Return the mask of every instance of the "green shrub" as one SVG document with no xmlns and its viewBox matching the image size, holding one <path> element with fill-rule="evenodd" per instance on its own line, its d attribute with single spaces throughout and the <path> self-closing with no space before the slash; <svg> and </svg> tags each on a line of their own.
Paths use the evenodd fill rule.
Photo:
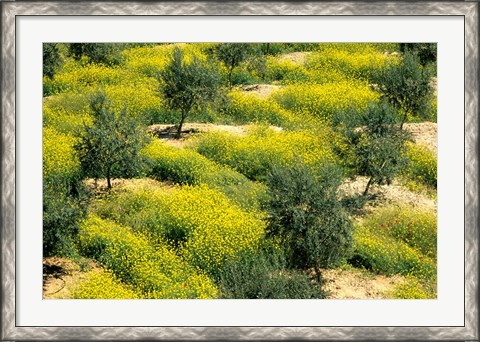
<svg viewBox="0 0 480 342">
<path fill-rule="evenodd" d="M 344 49 L 345 45 L 340 47 L 325 48 L 320 51 L 310 54 L 307 59 L 306 68 L 312 71 L 313 78 L 317 78 L 315 73 L 326 74 L 331 74 L 340 73 L 347 79 L 359 79 L 368 80 L 372 77 L 372 73 L 378 70 L 382 70 L 389 57 L 382 52 L 371 49 L 364 49 L 353 51 Z"/>
<path fill-rule="evenodd" d="M 406 155 L 409 160 L 408 166 L 403 173 L 408 178 L 426 185 L 436 188 L 437 186 L 437 159 L 434 153 L 431 152 L 427 147 L 412 143 L 407 143 Z"/>
<path fill-rule="evenodd" d="M 289 270 L 285 268 L 285 262 L 279 253 L 265 253 L 261 251 L 254 253 L 242 253 L 234 258 L 229 259 L 220 270 L 218 276 L 219 290 L 221 298 L 239 299 L 302 299 L 325 298 L 325 293 L 317 286 L 312 285 L 311 281 L 306 274 L 295 270 Z"/>
<path fill-rule="evenodd" d="M 424 66 L 430 63 L 436 63 L 437 57 L 437 43 L 400 43 L 399 46 L 401 52 L 406 53 L 411 53 L 415 55 L 419 58 L 421 65 Z"/>
<path fill-rule="evenodd" d="M 142 296 L 129 286 L 119 281 L 112 272 L 104 269 L 91 272 L 85 279 L 75 286 L 72 292 L 71 299 L 140 299 Z"/>
<path fill-rule="evenodd" d="M 71 255 L 75 254 L 75 248 L 74 243 L 78 230 L 78 221 L 84 214 L 84 206 L 80 201 L 80 187 L 79 183 L 80 175 L 80 166 L 73 147 L 76 140 L 72 137 L 59 133 L 54 128 L 43 128 L 43 251 L 45 255 Z"/>
<path fill-rule="evenodd" d="M 337 189 L 341 182 L 342 175 L 338 168 L 331 166 L 324 166 L 317 175 L 304 165 L 299 163 L 295 166 L 290 168 L 273 168 L 267 179 L 270 197 L 267 207 L 269 218 L 268 230 L 270 235 L 280 239 L 280 244 L 284 248 L 288 264 L 291 266 L 305 269 L 314 267 L 318 277 L 320 277 L 320 268 L 335 266 L 347 256 L 351 245 L 351 235 L 352 225 L 337 198 Z"/>
<path fill-rule="evenodd" d="M 91 215 L 81 226 L 80 235 L 80 243 L 82 251 L 88 256 L 96 259 L 108 269 L 112 270 L 116 277 L 140 292 L 142 298 L 169 299 L 196 298 L 216 298 L 217 291 L 212 281 L 202 273 L 182 260 L 165 244 L 153 244 L 144 236 L 137 232 L 133 232 L 127 227 L 121 226 L 111 221 L 107 221 Z"/>
<path fill-rule="evenodd" d="M 268 57 L 266 60 L 266 68 L 265 77 L 267 81 L 279 81 L 284 84 L 291 84 L 297 82 L 307 82 L 310 76 L 304 66 L 298 63 L 279 57 Z"/>
<path fill-rule="evenodd" d="M 180 149 L 163 143 L 159 140 L 154 140 L 142 152 L 150 161 L 150 170 L 147 174 L 151 177 L 158 180 L 167 180 L 179 184 L 197 185 L 204 184 L 223 193 L 234 202 L 245 209 L 253 209 L 258 208 L 260 200 L 265 192 L 265 187 L 261 184 L 253 182 L 248 179 L 243 175 L 225 166 L 220 165 L 212 161 L 192 150 L 186 149 Z"/>
<path fill-rule="evenodd" d="M 80 61 L 83 56 L 87 58 L 88 62 L 98 64 L 111 65 L 115 65 L 119 64 L 123 61 L 123 57 L 121 53 L 122 49 L 125 47 L 124 44 L 116 43 L 71 43 L 67 44 L 70 55 L 76 60 Z"/>
<path fill-rule="evenodd" d="M 410 53 L 405 53 L 400 63 L 393 63 L 385 68 L 375 73 L 372 78 L 383 98 L 398 109 L 403 115 L 400 128 L 409 118 L 419 117 L 426 120 L 430 115 L 430 102 L 433 95 L 433 91 L 431 82 L 432 74 L 430 69 L 421 66 L 418 57 Z"/>
<path fill-rule="evenodd" d="M 313 167 L 323 162 L 336 161 L 330 144 L 334 134 L 326 127 L 317 127 L 317 131 L 307 131 L 277 132 L 267 127 L 258 127 L 252 129 L 247 135 L 237 136 L 220 132 L 213 132 L 202 135 L 193 146 L 199 153 L 220 164 L 227 165 L 248 177 L 249 179 L 261 181 L 265 180 L 268 173 L 274 166 L 286 166 L 293 165 L 300 161 Z"/>
<path fill-rule="evenodd" d="M 381 273 L 389 275 L 394 274 L 411 275 L 421 279 L 433 279 L 436 274 L 436 238 L 437 234 L 436 215 L 430 212 L 423 212 L 415 208 L 397 208 L 393 207 L 384 209 L 366 218 L 361 224 L 356 227 L 354 235 L 354 254 L 352 262 Z"/>
<path fill-rule="evenodd" d="M 228 95 L 228 102 L 224 109 L 224 114 L 232 118 L 233 121 L 238 124 L 265 123 L 283 127 L 290 119 L 291 114 L 287 111 L 283 109 L 275 102 L 247 93 L 243 91 L 233 90 Z"/>
<path fill-rule="evenodd" d="M 59 47 L 54 43 L 43 43 L 43 75 L 51 79 L 55 74 L 55 73 L 60 67 L 62 62 Z"/>
<path fill-rule="evenodd" d="M 358 110 L 366 109 L 369 104 L 378 101 L 378 95 L 370 89 L 366 83 L 355 81 L 338 82 L 321 84 L 296 84 L 287 86 L 272 94 L 272 99 L 278 103 L 285 109 L 290 110 L 296 113 L 302 113 L 306 112 L 329 123 L 337 113 L 353 107 Z"/>
<path fill-rule="evenodd" d="M 404 299 L 437 299 L 436 281 L 431 281 L 427 282 L 423 281 L 411 276 L 407 276 L 404 283 L 397 285 L 394 289 L 392 293 L 395 298 Z"/>
<path fill-rule="evenodd" d="M 77 239 L 79 227 L 79 221 L 85 216 L 86 212 L 85 203 L 82 202 L 78 195 L 72 195 L 74 187 L 59 183 L 55 183 L 50 180 L 48 183 L 44 183 L 43 190 L 43 252 L 44 256 L 75 256 L 77 252 L 75 244 Z"/>
<path fill-rule="evenodd" d="M 395 176 L 405 167 L 406 163 L 405 150 L 406 150 L 405 143 L 409 139 L 409 135 L 398 126 L 398 118 L 397 111 L 387 103 L 383 101 L 378 104 L 371 105 L 363 112 L 344 115 L 343 127 L 346 127 L 343 134 L 345 139 L 346 149 L 340 153 L 343 163 L 356 174 L 368 176 L 369 180 L 363 193 L 365 197 L 368 193 L 369 187 L 373 184 L 390 184 Z"/>
<path fill-rule="evenodd" d="M 163 191 L 146 188 L 139 188 L 116 195 L 108 200 L 97 203 L 97 212 L 100 216 L 111 219 L 124 225 L 129 225 L 135 230 L 147 235 L 153 240 L 168 240 L 170 245 L 174 245 L 189 263 L 204 270 L 209 274 L 213 272 L 229 257 L 242 250 L 255 250 L 264 235 L 265 225 L 259 212 L 247 212 L 242 210 L 220 192 L 209 188 L 204 185 L 194 187 L 190 186 L 177 187 Z"/>
<path fill-rule="evenodd" d="M 144 160 L 139 154 L 140 150 L 145 146 L 148 140 L 143 128 L 136 122 L 132 119 L 127 117 L 126 111 L 123 110 L 118 113 L 111 109 L 109 100 L 104 92 L 96 92 L 91 99 L 90 106 L 93 113 L 93 122 L 91 126 L 85 126 L 79 141 L 75 146 L 75 148 L 78 154 L 83 175 L 87 177 L 100 178 L 106 178 L 109 190 L 111 187 L 111 178 L 117 177 L 130 178 L 137 176 L 141 173 L 144 166 Z"/>
</svg>

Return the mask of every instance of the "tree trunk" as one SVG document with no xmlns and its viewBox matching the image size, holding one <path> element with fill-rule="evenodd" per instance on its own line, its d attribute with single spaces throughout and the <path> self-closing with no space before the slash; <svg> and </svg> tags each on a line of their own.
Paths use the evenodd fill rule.
<svg viewBox="0 0 480 342">
<path fill-rule="evenodd" d="M 321 286 L 322 280 L 321 272 L 318 266 L 314 266 L 315 274 L 318 287 L 319 286 Z"/>
<path fill-rule="evenodd" d="M 371 185 L 373 181 L 373 175 L 369 180 L 363 193 L 363 197 L 365 197 L 368 193 L 369 188 Z"/>
<path fill-rule="evenodd" d="M 406 111 L 401 122 L 400 126 L 400 130 L 403 130 L 403 126 L 404 124 L 407 120 L 407 114 Z"/>
<path fill-rule="evenodd" d="M 228 78 L 229 87 L 231 88 L 232 86 L 232 78 L 233 68 L 235 67 L 231 66 L 229 71 Z"/>
<path fill-rule="evenodd" d="M 184 121 L 186 117 L 186 114 L 184 113 L 182 113 L 180 122 L 177 128 L 176 139 L 180 139 L 181 135 L 182 128 Z"/>
<path fill-rule="evenodd" d="M 110 168 L 109 170 L 108 168 L 106 177 L 107 179 L 107 189 L 110 190 L 112 188 L 111 183 Z"/>
</svg>

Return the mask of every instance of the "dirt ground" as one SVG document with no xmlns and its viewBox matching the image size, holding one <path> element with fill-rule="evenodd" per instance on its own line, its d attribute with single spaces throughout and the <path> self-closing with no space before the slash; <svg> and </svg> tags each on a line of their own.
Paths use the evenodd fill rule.
<svg viewBox="0 0 480 342">
<path fill-rule="evenodd" d="M 241 87 L 242 90 L 249 93 L 253 95 L 255 95 L 261 98 L 266 98 L 273 92 L 277 90 L 282 88 L 283 87 L 279 85 L 269 84 L 255 84 L 253 85 L 245 86 Z"/>
<path fill-rule="evenodd" d="M 228 132 L 228 133 L 240 135 L 246 134 L 252 126 L 248 125 L 235 126 L 233 125 L 221 125 L 206 123 L 185 123 L 182 128 L 182 135 L 180 139 L 175 139 L 175 128 L 173 125 L 161 124 L 152 125 L 147 128 L 147 132 L 155 136 L 160 138 L 165 142 L 173 146 L 181 148 L 188 139 L 198 133 L 204 133 L 214 131 Z M 270 126 L 270 128 L 278 132 L 283 130 L 283 128 L 275 126 Z"/>
<path fill-rule="evenodd" d="M 337 269 L 326 269 L 322 270 L 322 275 L 325 282 L 324 289 L 327 291 L 329 299 L 378 299 L 391 298 L 391 292 L 395 286 L 404 282 L 404 278 L 398 275 L 390 277 L 375 275 L 367 271 L 352 268 L 347 270 Z"/>
<path fill-rule="evenodd" d="M 95 262 L 88 260 L 84 261 L 83 268 L 75 262 L 66 258 L 51 257 L 43 259 L 43 299 L 62 299 L 71 298 L 71 292 L 75 285 L 85 279 L 92 272 L 98 271 L 100 268 Z"/>
<path fill-rule="evenodd" d="M 423 145 L 429 148 L 433 153 L 437 154 L 437 123 L 427 122 L 421 123 L 409 123 L 405 124 L 405 128 L 412 133 L 414 141 L 419 144 Z"/>
<path fill-rule="evenodd" d="M 308 54 L 312 53 L 310 52 L 291 52 L 293 53 L 284 54 L 279 57 L 279 60 L 282 61 L 290 61 L 295 63 L 304 65 L 306 61 Z"/>
</svg>

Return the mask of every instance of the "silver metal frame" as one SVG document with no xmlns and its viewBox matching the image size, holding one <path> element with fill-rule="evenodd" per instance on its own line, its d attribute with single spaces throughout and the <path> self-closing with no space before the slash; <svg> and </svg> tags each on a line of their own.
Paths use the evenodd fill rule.
<svg viewBox="0 0 480 342">
<path fill-rule="evenodd" d="M 80 2 L 17 2 L 10 1 L 1 3 L 2 35 L 2 171 L 1 199 L 2 209 L 2 235 L 1 240 L 2 262 L 2 340 L 89 339 L 197 339 L 201 340 L 222 339 L 302 339 L 321 340 L 358 339 L 475 340 L 479 340 L 478 313 L 478 169 L 478 31 L 478 4 L 474 2 L 372 2 L 366 3 L 340 2 L 177 2 L 124 3 Z M 15 16 L 28 15 L 48 15 L 270 15 L 459 15 L 465 17 L 465 318 L 465 326 L 461 327 L 266 327 L 64 327 L 17 327 L 15 319 L 15 23 Z"/>
</svg>

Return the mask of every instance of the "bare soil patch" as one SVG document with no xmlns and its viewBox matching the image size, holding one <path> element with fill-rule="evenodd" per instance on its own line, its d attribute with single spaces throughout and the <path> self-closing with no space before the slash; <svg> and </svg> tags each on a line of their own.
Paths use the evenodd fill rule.
<svg viewBox="0 0 480 342">
<path fill-rule="evenodd" d="M 322 274 L 325 283 L 324 288 L 328 293 L 328 299 L 379 299 L 392 298 L 391 293 L 397 285 L 404 282 L 404 277 L 397 275 L 390 277 L 376 275 L 368 271 L 357 269 L 350 269 L 346 270 L 340 269 L 323 269 Z"/>
<path fill-rule="evenodd" d="M 372 185 L 369 190 L 369 193 L 374 199 L 369 201 L 365 207 L 366 212 L 376 209 L 376 207 L 391 204 L 396 204 L 409 205 L 424 210 L 437 210 L 437 204 L 435 200 L 425 195 L 408 190 L 396 181 L 389 185 Z M 339 191 L 342 194 L 349 196 L 362 194 L 368 181 L 368 177 L 359 176 L 354 180 L 347 180 L 340 186 Z"/>
<path fill-rule="evenodd" d="M 43 258 L 43 299 L 62 299 L 71 298 L 71 292 L 78 283 L 87 278 L 90 273 L 100 270 L 100 266 L 93 261 L 89 260 L 81 267 L 80 265 L 70 259 L 57 257 Z"/>
<path fill-rule="evenodd" d="M 242 86 L 243 87 L 239 88 L 246 92 L 259 97 L 262 98 L 267 98 L 273 92 L 277 90 L 282 88 L 283 87 L 279 85 L 269 84 L 256 84 L 252 85 Z"/>
<path fill-rule="evenodd" d="M 290 61 L 295 63 L 304 65 L 306 61 L 308 54 L 312 53 L 310 52 L 291 52 L 293 53 L 282 54 L 282 55 L 278 57 L 280 61 L 286 61 L 284 60 Z"/>
<path fill-rule="evenodd" d="M 424 122 L 420 123 L 408 123 L 403 126 L 410 132 L 411 132 L 414 140 L 417 144 L 423 145 L 430 149 L 433 153 L 437 154 L 437 123 L 429 122 Z"/>
<path fill-rule="evenodd" d="M 159 181 L 149 178 L 143 178 L 139 179 L 111 179 L 112 191 L 129 190 L 141 187 L 160 188 L 164 191 L 173 187 L 173 183 L 166 181 Z M 88 179 L 84 181 L 85 186 L 91 191 L 95 193 L 96 196 L 100 196 L 108 191 L 107 183 L 106 179 L 100 179 L 96 180 L 92 179 Z"/>
<path fill-rule="evenodd" d="M 176 139 L 174 133 L 176 129 L 174 125 L 160 124 L 152 125 L 147 128 L 147 132 L 173 146 L 181 148 L 187 140 L 196 134 L 216 131 L 225 132 L 237 135 L 244 135 L 254 126 L 250 125 L 241 125 L 237 126 L 233 125 L 222 125 L 206 123 L 185 123 L 182 128 L 182 134 L 180 139 Z M 283 128 L 275 126 L 269 126 L 273 130 L 279 132 L 283 130 Z"/>
</svg>

